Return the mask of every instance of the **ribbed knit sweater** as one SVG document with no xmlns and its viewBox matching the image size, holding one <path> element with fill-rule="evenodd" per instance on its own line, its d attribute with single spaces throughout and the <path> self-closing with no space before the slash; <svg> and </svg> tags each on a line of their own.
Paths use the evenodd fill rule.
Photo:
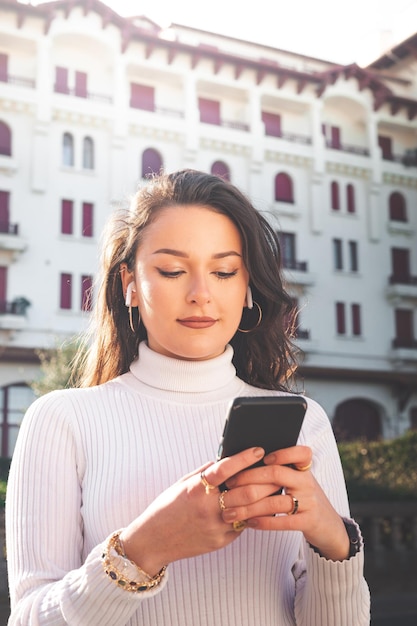
<svg viewBox="0 0 417 626">
<path fill-rule="evenodd" d="M 323 559 L 308 546 L 301 532 L 274 532 L 246 529 L 232 544 L 216 552 L 170 564 L 164 582 L 154 590 L 139 594 L 119 589 L 103 571 L 101 556 L 109 534 L 128 525 L 166 488 L 207 461 L 215 459 L 228 404 L 236 396 L 278 394 L 250 386 L 237 377 L 232 362 L 232 347 L 215 359 L 199 362 L 176 360 L 153 352 L 142 342 L 139 357 L 126 374 L 97 387 L 52 392 L 35 401 L 24 418 L 11 465 L 6 504 L 7 551 L 12 612 L 9 625 L 74 626 L 362 626 L 369 624 L 369 592 L 363 576 L 363 548 L 355 557 L 339 563 Z M 350 517 L 342 468 L 329 421 L 319 404 L 308 399 L 308 409 L 298 442 L 313 447 L 313 472 L 340 516 Z"/>
</svg>

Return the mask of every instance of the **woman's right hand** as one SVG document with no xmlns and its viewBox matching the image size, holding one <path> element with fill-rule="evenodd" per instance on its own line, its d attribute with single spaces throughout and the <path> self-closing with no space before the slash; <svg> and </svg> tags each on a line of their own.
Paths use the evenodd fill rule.
<svg viewBox="0 0 417 626">
<path fill-rule="evenodd" d="M 228 545 L 240 535 L 233 530 L 233 526 L 223 521 L 219 505 L 219 491 L 217 487 L 239 472 L 255 463 L 264 456 L 264 450 L 260 448 L 252 448 L 212 464 L 207 464 L 184 477 L 160 494 L 147 508 L 144 512 L 122 531 L 120 537 L 126 556 L 151 576 L 155 575 L 162 567 L 174 561 L 199 555 L 220 549 Z M 216 488 L 210 489 L 207 494 L 201 479 L 202 470 L 208 483 Z"/>
</svg>

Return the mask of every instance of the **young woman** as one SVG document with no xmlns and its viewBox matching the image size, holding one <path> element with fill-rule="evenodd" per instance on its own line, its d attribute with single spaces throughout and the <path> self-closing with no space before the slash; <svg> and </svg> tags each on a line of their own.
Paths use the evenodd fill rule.
<svg viewBox="0 0 417 626">
<path fill-rule="evenodd" d="M 349 517 L 349 508 L 341 465 L 328 417 L 314 401 L 310 400 L 297 446 L 264 456 L 264 466 L 249 468 L 265 455 L 262 449 L 252 448 L 214 463 L 229 402 L 237 396 L 285 395 L 294 366 L 293 350 L 284 326 L 292 302 L 282 286 L 279 243 L 273 229 L 234 186 L 215 176 L 187 170 L 155 178 L 136 194 L 130 211 L 114 216 L 103 240 L 102 277 L 96 304 L 94 329 L 80 388 L 54 392 L 35 401 L 23 421 L 11 467 L 7 499 L 7 546 L 12 613 L 10 625 L 143 626 L 363 626 L 369 623 L 369 592 L 363 577 L 363 547 L 359 529 Z M 217 488 L 226 481 L 227 492 Z"/>
</svg>

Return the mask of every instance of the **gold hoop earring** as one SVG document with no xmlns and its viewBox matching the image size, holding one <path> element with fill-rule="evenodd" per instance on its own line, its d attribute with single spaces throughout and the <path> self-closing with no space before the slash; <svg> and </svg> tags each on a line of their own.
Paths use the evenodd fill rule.
<svg viewBox="0 0 417 626">
<path fill-rule="evenodd" d="M 253 301 L 253 304 L 257 307 L 259 316 L 257 321 L 255 325 L 251 328 L 247 329 L 241 329 L 239 326 L 237 330 L 242 333 L 249 333 L 255 330 L 260 325 L 262 318 L 262 310 L 259 304 L 255 301 Z"/>
<path fill-rule="evenodd" d="M 135 330 L 133 323 L 133 317 L 132 310 L 132 306 L 129 306 L 128 308 L 129 320 L 129 325 L 132 332 L 132 333 L 136 334 L 137 330 L 139 329 L 140 321 L 141 320 L 139 308 L 138 309 L 138 318 L 137 329 Z"/>
</svg>

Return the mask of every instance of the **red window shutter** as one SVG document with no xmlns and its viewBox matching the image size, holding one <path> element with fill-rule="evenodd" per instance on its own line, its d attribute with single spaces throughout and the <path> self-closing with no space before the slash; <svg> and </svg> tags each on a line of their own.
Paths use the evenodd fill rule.
<svg viewBox="0 0 417 626">
<path fill-rule="evenodd" d="M 9 126 L 5 122 L 0 121 L 0 155 L 8 156 L 12 156 L 11 141 L 11 131 Z"/>
<path fill-rule="evenodd" d="M 360 305 L 358 304 L 352 304 L 351 306 L 352 322 L 352 334 L 355 336 L 360 336 L 361 334 L 361 314 Z"/>
<path fill-rule="evenodd" d="M 280 172 L 275 178 L 275 200 L 281 202 L 294 203 L 293 194 L 293 190 L 292 179 L 288 174 Z"/>
<path fill-rule="evenodd" d="M 4 53 L 0 53 L 0 82 L 8 82 L 8 55 Z"/>
<path fill-rule="evenodd" d="M 390 137 L 382 136 L 378 136 L 378 144 L 381 149 L 382 153 L 382 158 L 385 160 L 393 160 L 392 147 L 392 141 Z"/>
<path fill-rule="evenodd" d="M 339 189 L 339 184 L 335 181 L 334 180 L 331 184 L 331 206 L 332 210 L 338 211 L 340 210 Z"/>
<path fill-rule="evenodd" d="M 62 200 L 61 207 L 61 234 L 73 234 L 73 201 L 69 200 Z"/>
<path fill-rule="evenodd" d="M 0 233 L 9 233 L 9 223 L 10 219 L 9 214 L 9 205 L 10 193 L 7 191 L 0 191 Z"/>
<path fill-rule="evenodd" d="M 407 283 L 409 279 L 410 275 L 410 255 L 408 249 L 396 248 L 392 248 L 391 251 L 392 273 L 394 278 L 398 281 Z"/>
<path fill-rule="evenodd" d="M 199 98 L 198 103 L 199 101 L 200 121 L 206 123 L 217 125 L 221 125 L 220 108 L 220 103 L 219 101 L 203 98 Z"/>
<path fill-rule="evenodd" d="M 268 136 L 281 137 L 281 117 L 279 114 L 275 114 L 263 111 L 262 114 L 262 120 L 265 126 L 265 134 Z"/>
<path fill-rule="evenodd" d="M 216 161 L 212 164 L 211 169 L 211 173 L 225 180 L 230 181 L 230 170 L 228 166 L 224 162 L 220 161 Z"/>
<path fill-rule="evenodd" d="M 91 203 L 84 202 L 82 206 L 82 235 L 85 237 L 93 237 L 93 231 L 94 205 Z"/>
<path fill-rule="evenodd" d="M 68 81 L 68 68 L 56 66 L 55 71 L 55 92 L 65 94 L 69 94 Z"/>
<path fill-rule="evenodd" d="M 60 280 L 60 309 L 71 309 L 72 305 L 72 275 L 69 273 L 61 273 Z"/>
<path fill-rule="evenodd" d="M 354 187 L 352 184 L 348 184 L 346 189 L 347 193 L 347 209 L 348 213 L 355 213 L 355 198 Z"/>
<path fill-rule="evenodd" d="M 0 265 L 0 312 L 6 312 L 6 304 L 7 284 L 7 280 L 8 268 Z"/>
<path fill-rule="evenodd" d="M 130 105 L 131 107 L 149 111 L 155 111 L 155 101 L 154 88 L 150 86 L 135 83 L 131 83 L 131 96 Z"/>
<path fill-rule="evenodd" d="M 336 322 L 337 334 L 342 335 L 346 334 L 346 330 L 345 309 L 345 304 L 341 302 L 337 302 L 336 305 Z"/>
<path fill-rule="evenodd" d="M 405 347 L 410 346 L 414 338 L 413 323 L 413 311 L 410 309 L 395 309 L 395 320 L 396 340 L 398 347 Z"/>
<path fill-rule="evenodd" d="M 402 194 L 398 192 L 394 192 L 390 195 L 389 202 L 389 219 L 393 221 L 407 222 L 406 207 L 405 200 Z"/>
<path fill-rule="evenodd" d="M 89 275 L 83 275 L 81 278 L 81 311 L 91 311 L 92 307 L 92 277 Z"/>
<path fill-rule="evenodd" d="M 147 148 L 142 154 L 142 178 L 146 178 L 148 176 L 152 174 L 159 174 L 163 166 L 163 162 L 159 152 L 151 148 Z"/>
<path fill-rule="evenodd" d="M 76 71 L 75 76 L 75 96 L 80 97 L 87 98 L 87 74 L 84 72 Z"/>
<path fill-rule="evenodd" d="M 340 128 L 338 127 L 332 126 L 331 129 L 331 147 L 334 149 L 341 149 L 340 132 Z"/>
</svg>

